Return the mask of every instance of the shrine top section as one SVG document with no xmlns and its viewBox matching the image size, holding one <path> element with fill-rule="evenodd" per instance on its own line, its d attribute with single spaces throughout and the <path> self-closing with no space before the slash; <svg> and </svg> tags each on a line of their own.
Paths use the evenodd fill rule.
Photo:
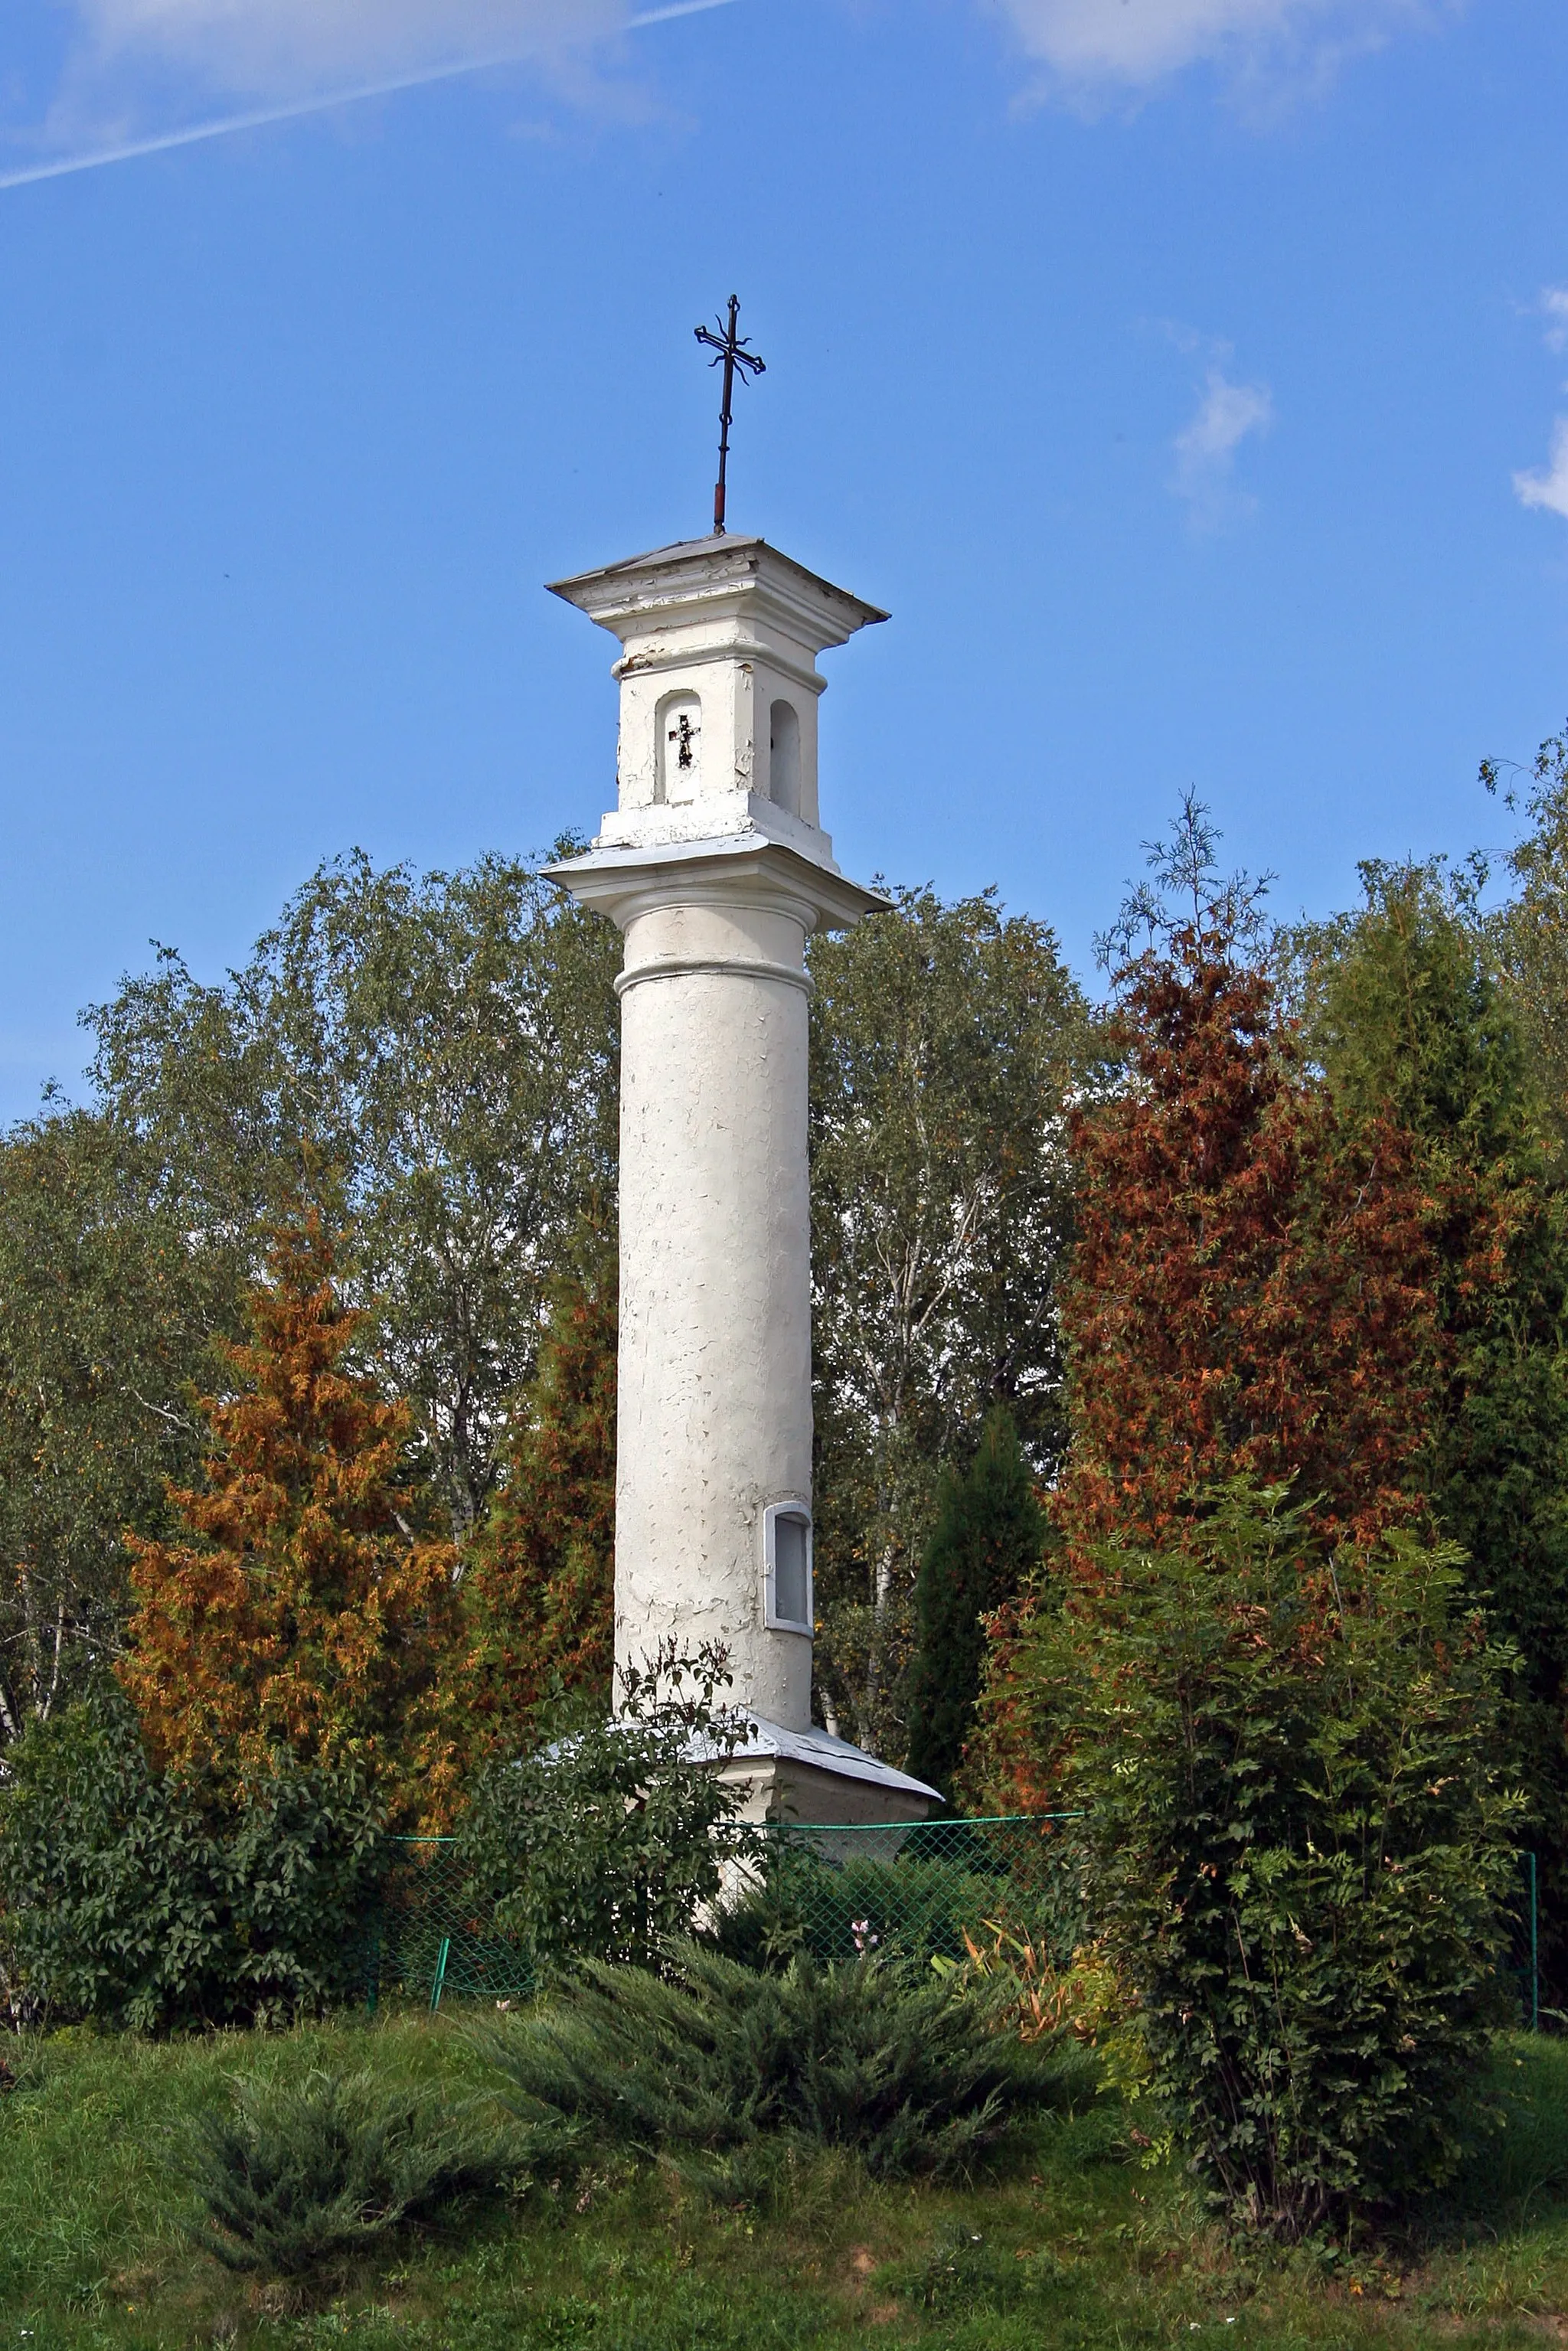
<svg viewBox="0 0 1568 2351">
<path fill-rule="evenodd" d="M 617 809 L 605 816 L 598 846 L 647 849 L 760 830 L 830 867 L 832 849 L 821 829 L 818 788 L 818 701 L 827 684 L 816 669 L 816 655 L 888 615 L 810 571 L 759 538 L 724 535 L 673 546 L 552 584 L 552 590 L 619 638 L 623 652 L 613 671 L 622 689 Z"/>
</svg>

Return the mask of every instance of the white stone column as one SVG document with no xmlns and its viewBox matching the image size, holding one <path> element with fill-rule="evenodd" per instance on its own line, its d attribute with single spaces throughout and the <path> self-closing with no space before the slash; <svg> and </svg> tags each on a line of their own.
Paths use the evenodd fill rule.
<svg viewBox="0 0 1568 2351">
<path fill-rule="evenodd" d="M 809 1519 L 811 1499 L 810 1281 L 806 1141 L 808 1008 L 802 951 L 811 910 L 783 883 L 757 871 L 746 878 L 668 877 L 657 895 L 628 911 L 622 1007 L 621 1368 L 617 1498 L 617 1664 L 646 1656 L 671 1633 L 687 1648 L 713 1640 L 728 1647 L 736 1687 L 760 1715 L 793 1729 L 810 1724 L 811 1640 L 768 1604 L 765 1512 L 791 1507 Z"/>
<path fill-rule="evenodd" d="M 771 1723 L 800 1732 L 810 1724 L 811 1357 L 808 1095 L 809 989 L 803 950 L 811 930 L 857 917 L 867 893 L 757 834 L 640 852 L 596 850 L 555 870 L 583 903 L 603 908 L 622 928 L 619 1371 L 615 1600 L 617 1667 L 644 1661 L 672 1636 L 686 1651 L 713 1641 L 728 1649 L 735 1698 Z"/>
<path fill-rule="evenodd" d="M 754 1804 L 825 1820 L 920 1817 L 936 1793 L 811 1726 L 811 1440 L 807 937 L 819 927 L 847 927 L 887 903 L 842 876 L 819 820 L 816 654 L 883 616 L 758 540 L 725 538 L 674 547 L 559 584 L 557 591 L 622 640 L 618 800 L 590 852 L 549 870 L 582 903 L 608 913 L 623 933 L 620 1230 L 621 1276 L 615 1602 L 617 1665 L 643 1662 L 671 1638 L 688 1652 L 709 1641 L 728 1650 L 734 1699 L 757 1718 L 758 1740 L 732 1768 L 747 1776 Z"/>
</svg>

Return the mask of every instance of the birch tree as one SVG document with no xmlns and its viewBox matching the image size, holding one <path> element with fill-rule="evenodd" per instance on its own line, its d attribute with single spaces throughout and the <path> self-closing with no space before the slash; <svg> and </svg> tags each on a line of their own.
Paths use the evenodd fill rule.
<svg viewBox="0 0 1568 2351">
<path fill-rule="evenodd" d="M 198 1437 L 185 1391 L 208 1370 L 207 1340 L 226 1323 L 233 1298 L 232 1269 L 216 1253 L 194 1249 L 137 1143 L 106 1120 L 83 1112 L 56 1112 L 16 1128 L 0 1146 L 0 1744 L 79 1695 L 88 1677 L 117 1656 L 127 1561 L 122 1537 L 127 1524 L 153 1529 L 164 1522 L 164 1480 L 191 1468 Z"/>
<path fill-rule="evenodd" d="M 1071 1218 L 1062 1113 L 1091 1051 L 1088 1010 L 1045 925 L 1002 914 L 993 892 L 946 904 L 929 888 L 899 890 L 894 909 L 846 935 L 812 941 L 812 1177 L 819 1609 L 818 1707 L 826 1723 L 875 1750 L 901 1754 L 914 1580 L 943 1462 L 972 1447 L 989 1405 L 1009 1406 L 1035 1476 L 1051 1477 L 1063 1437 L 1054 1286 Z"/>
<path fill-rule="evenodd" d="M 366 1311 L 364 1351 L 383 1388 L 410 1401 L 423 1467 L 462 1541 L 481 1517 L 493 1485 L 506 1397 L 533 1376 L 545 1324 L 547 1293 L 585 1220 L 612 1223 L 616 1158 L 619 936 L 603 918 L 578 910 L 525 864 L 492 857 L 456 875 L 377 869 L 359 852 L 322 867 L 294 897 L 245 968 L 216 986 L 199 983 L 172 952 L 88 1017 L 98 1044 L 92 1072 L 102 1102 L 166 1171 L 204 1244 L 240 1249 L 254 1280 L 272 1218 L 299 1186 L 302 1147 L 336 1185 L 336 1209 L 354 1232 L 354 1259 L 342 1270 L 347 1302 Z"/>
<path fill-rule="evenodd" d="M 1551 1129 L 1556 1181 L 1561 1182 L 1568 1161 L 1568 733 L 1548 738 L 1540 747 L 1524 783 L 1504 789 L 1500 762 L 1484 762 L 1480 776 L 1490 790 L 1501 790 L 1511 810 L 1521 809 L 1529 828 L 1504 862 L 1517 887 L 1508 902 L 1488 919 L 1488 941 L 1530 1051 Z"/>
</svg>

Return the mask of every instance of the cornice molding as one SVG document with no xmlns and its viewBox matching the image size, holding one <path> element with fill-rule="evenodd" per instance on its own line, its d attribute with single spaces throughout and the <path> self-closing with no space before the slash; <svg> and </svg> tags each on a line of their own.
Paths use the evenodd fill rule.
<svg viewBox="0 0 1568 2351">
<path fill-rule="evenodd" d="M 725 537 L 669 547 L 551 583 L 549 590 L 626 642 L 668 625 L 695 625 L 702 620 L 754 610 L 817 651 L 842 643 L 860 628 L 886 621 L 888 613 L 828 581 L 758 538 Z"/>
<path fill-rule="evenodd" d="M 623 971 L 612 984 L 618 999 L 631 990 L 649 982 L 698 976 L 734 976 L 776 983 L 800 990 L 810 998 L 815 994 L 815 983 L 803 969 L 770 961 L 738 956 L 735 957 L 662 957 Z"/>
<path fill-rule="evenodd" d="M 580 903 L 602 909 L 622 927 L 653 908 L 677 904 L 747 904 L 795 915 L 808 930 L 852 927 L 866 915 L 888 910 L 892 902 L 880 893 L 868 890 L 781 843 L 754 831 L 735 836 L 638 850 L 597 849 L 542 869 L 546 878 L 570 892 Z"/>
</svg>

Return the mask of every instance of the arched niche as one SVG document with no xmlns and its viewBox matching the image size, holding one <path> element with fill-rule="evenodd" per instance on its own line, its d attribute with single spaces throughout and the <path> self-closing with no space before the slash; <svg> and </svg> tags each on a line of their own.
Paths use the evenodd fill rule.
<svg viewBox="0 0 1568 2351">
<path fill-rule="evenodd" d="M 688 689 L 667 695 L 659 705 L 656 727 L 656 760 L 655 801 L 679 804 L 695 799 L 701 790 L 701 749 L 702 713 L 700 697 Z"/>
<path fill-rule="evenodd" d="M 793 705 L 783 698 L 772 701 L 769 713 L 769 798 L 779 807 L 793 816 L 800 815 L 800 730 L 799 716 Z"/>
</svg>

